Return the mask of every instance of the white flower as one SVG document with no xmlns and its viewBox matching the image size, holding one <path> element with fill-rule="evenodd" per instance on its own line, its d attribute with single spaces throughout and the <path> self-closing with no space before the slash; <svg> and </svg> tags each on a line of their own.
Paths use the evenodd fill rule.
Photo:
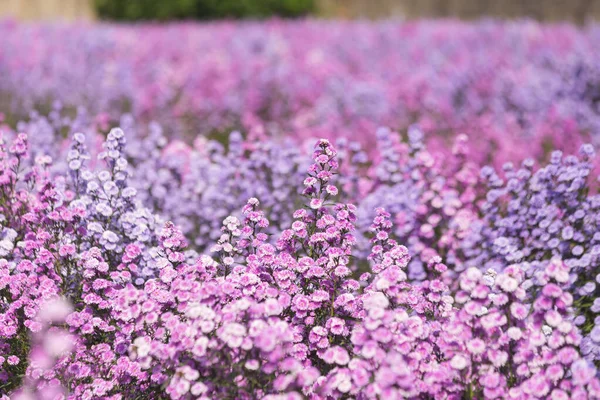
<svg viewBox="0 0 600 400">
<path fill-rule="evenodd" d="M 14 244 L 10 241 L 5 239 L 1 241 L 0 242 L 0 256 L 5 256 L 9 254 L 13 249 L 14 248 Z"/>
<path fill-rule="evenodd" d="M 461 370 L 465 369 L 468 365 L 469 363 L 467 359 L 463 356 L 461 355 L 455 355 L 450 362 L 451 367 L 457 370 Z"/>
</svg>

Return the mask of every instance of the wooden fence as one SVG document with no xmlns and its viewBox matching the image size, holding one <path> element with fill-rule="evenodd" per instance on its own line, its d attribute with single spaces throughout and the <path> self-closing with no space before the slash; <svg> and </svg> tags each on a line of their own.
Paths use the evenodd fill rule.
<svg viewBox="0 0 600 400">
<path fill-rule="evenodd" d="M 567 21 L 582 23 L 589 19 L 600 20 L 600 0 L 317 0 L 320 14 L 328 17 L 349 18 L 384 18 L 391 17 L 414 18 L 441 17 L 455 17 L 469 19 L 484 17 L 513 18 L 528 17 L 544 21 Z"/>
<path fill-rule="evenodd" d="M 89 20 L 94 18 L 93 0 L 0 0 L 0 18 L 5 17 L 11 17 L 23 20 L 55 20 L 59 19 L 68 20 L 82 19 Z M 122 0 L 126 2 L 131 0 Z"/>
</svg>

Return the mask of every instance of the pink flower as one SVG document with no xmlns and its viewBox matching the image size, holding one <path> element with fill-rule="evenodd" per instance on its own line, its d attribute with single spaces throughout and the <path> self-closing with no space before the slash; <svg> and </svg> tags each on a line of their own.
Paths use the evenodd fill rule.
<svg viewBox="0 0 600 400">
<path fill-rule="evenodd" d="M 303 295 L 296 295 L 294 298 L 293 303 L 296 309 L 302 311 L 308 310 L 309 306 L 310 306 L 310 302 L 309 298 Z"/>
<path fill-rule="evenodd" d="M 555 310 L 550 310 L 545 313 L 545 320 L 549 326 L 554 327 L 556 327 L 561 323 L 562 319 L 561 315 Z"/>
<path fill-rule="evenodd" d="M 328 320 L 326 325 L 330 332 L 336 335 L 342 335 L 345 330 L 345 324 L 344 320 L 341 319 L 336 317 L 333 317 Z"/>
<path fill-rule="evenodd" d="M 312 199 L 310 202 L 310 208 L 315 209 L 319 209 L 321 208 L 323 204 L 323 200 L 321 199 L 319 199 L 315 198 L 317 199 Z"/>
<path fill-rule="evenodd" d="M 331 185 L 327 185 L 326 187 L 326 191 L 329 195 L 334 196 L 338 194 L 338 190 L 335 186 Z"/>
<path fill-rule="evenodd" d="M 571 367 L 571 372 L 573 375 L 573 383 L 576 385 L 585 385 L 590 382 L 590 380 L 594 377 L 596 372 L 594 368 L 589 365 L 585 360 L 581 359 L 573 363 Z"/>
<path fill-rule="evenodd" d="M 467 348 L 472 354 L 477 355 L 482 354 L 485 350 L 486 346 L 484 341 L 480 339 L 476 338 L 467 342 Z"/>
<path fill-rule="evenodd" d="M 7 363 L 10 365 L 15 365 L 19 364 L 20 360 L 19 357 L 15 356 L 16 355 L 12 355 L 7 358 Z"/>
<path fill-rule="evenodd" d="M 521 320 L 525 319 L 528 313 L 527 307 L 525 305 L 518 303 L 513 303 L 511 306 L 511 315 L 516 318 L 516 319 Z"/>
</svg>

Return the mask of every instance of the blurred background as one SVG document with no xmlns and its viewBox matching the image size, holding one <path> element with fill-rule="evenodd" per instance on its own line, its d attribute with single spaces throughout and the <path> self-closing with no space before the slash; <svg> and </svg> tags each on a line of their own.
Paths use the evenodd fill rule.
<svg viewBox="0 0 600 400">
<path fill-rule="evenodd" d="M 581 24 L 591 19 L 595 20 L 600 18 L 600 0 L 0 0 L 0 17 L 11 17 L 24 20 L 82 19 L 87 20 L 100 19 L 125 21 L 189 19 L 242 18 L 265 18 L 274 16 L 287 17 L 300 17 L 309 15 L 330 18 L 387 18 L 456 17 L 468 19 L 485 17 L 516 18 L 528 17 L 542 21 L 567 21 Z"/>
</svg>

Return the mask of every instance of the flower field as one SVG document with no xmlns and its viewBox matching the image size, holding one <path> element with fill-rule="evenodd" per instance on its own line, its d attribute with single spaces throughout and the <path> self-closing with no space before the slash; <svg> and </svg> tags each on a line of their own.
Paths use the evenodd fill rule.
<svg viewBox="0 0 600 400">
<path fill-rule="evenodd" d="M 116 25 L 106 23 L 58 25 L 0 22 L 0 399 L 403 399 L 600 399 L 600 200 L 596 152 L 600 139 L 600 26 L 545 25 L 529 21 L 509 22 L 486 21 L 354 22 L 269 20 L 265 22 L 230 22 Z"/>
</svg>

